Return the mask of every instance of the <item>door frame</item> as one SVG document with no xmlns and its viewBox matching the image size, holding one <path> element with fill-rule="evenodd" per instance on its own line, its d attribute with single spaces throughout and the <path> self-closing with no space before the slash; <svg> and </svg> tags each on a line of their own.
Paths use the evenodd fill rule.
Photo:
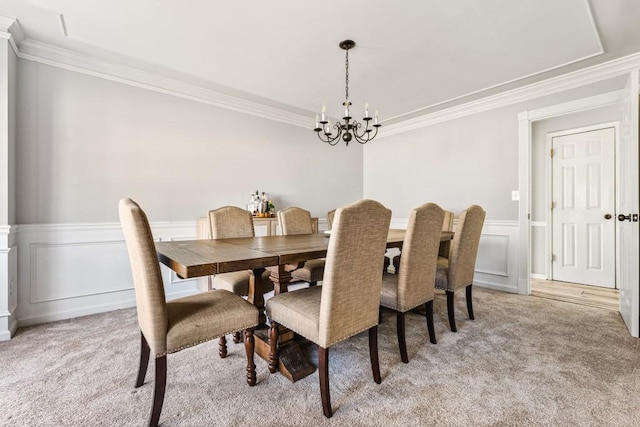
<svg viewBox="0 0 640 427">
<path fill-rule="evenodd" d="M 560 116 L 594 109 L 623 102 L 626 94 L 623 89 L 594 96 L 534 110 L 520 112 L 518 116 L 519 126 L 519 159 L 518 163 L 519 175 L 518 183 L 520 200 L 518 217 L 519 227 L 518 281 L 518 293 L 524 295 L 530 295 L 531 291 L 531 208 L 532 132 L 532 124 L 537 121 Z"/>
<path fill-rule="evenodd" d="M 547 279 L 553 280 L 552 273 L 553 269 L 552 262 L 553 233 L 552 212 L 549 207 L 553 201 L 553 197 L 552 164 L 553 160 L 551 155 L 547 155 L 545 163 L 546 171 L 546 193 L 545 200 L 547 209 L 545 209 L 546 233 L 546 260 L 547 268 L 546 273 Z M 614 171 L 613 178 L 615 183 L 617 176 L 616 167 L 617 159 L 620 121 L 614 121 L 565 130 L 548 133 L 545 137 L 546 139 L 546 153 L 551 153 L 553 138 L 582 133 L 613 128 L 614 130 Z M 616 265 L 617 248 L 614 247 L 614 269 Z M 614 240 L 617 227 L 617 222 L 614 216 Z M 614 279 L 614 289 L 617 289 L 617 284 Z M 614 201 L 613 213 L 615 212 L 616 206 Z"/>
</svg>

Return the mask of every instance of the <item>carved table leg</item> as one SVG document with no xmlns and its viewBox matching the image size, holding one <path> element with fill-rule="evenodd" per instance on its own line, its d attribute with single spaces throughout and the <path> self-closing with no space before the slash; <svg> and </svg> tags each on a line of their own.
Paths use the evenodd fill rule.
<svg viewBox="0 0 640 427">
<path fill-rule="evenodd" d="M 279 325 L 278 334 L 278 368 L 280 372 L 292 381 L 296 381 L 314 372 L 316 367 L 306 359 L 299 345 L 294 339 L 294 333 L 291 331 Z M 292 280 L 291 272 L 296 269 L 296 265 L 279 265 L 279 266 L 269 267 L 270 275 L 270 279 L 274 284 L 274 292 L 276 295 L 283 292 L 287 292 L 288 284 Z M 265 360 L 269 361 L 271 348 L 269 338 L 269 330 L 264 328 L 255 331 L 256 343 L 256 353 Z"/>
<path fill-rule="evenodd" d="M 248 292 L 248 301 L 258 308 L 259 312 L 259 324 L 258 328 L 266 326 L 265 303 L 264 298 L 264 291 L 265 289 L 262 278 L 262 274 L 265 270 L 265 268 L 258 268 L 251 271 Z"/>
</svg>

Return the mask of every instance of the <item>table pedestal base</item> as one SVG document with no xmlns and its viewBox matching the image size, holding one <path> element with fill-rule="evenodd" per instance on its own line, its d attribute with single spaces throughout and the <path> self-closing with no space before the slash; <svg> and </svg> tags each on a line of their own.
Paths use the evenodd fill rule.
<svg viewBox="0 0 640 427">
<path fill-rule="evenodd" d="M 293 331 L 288 331 L 278 337 L 282 343 L 279 348 L 279 360 L 278 371 L 291 381 L 294 382 L 311 374 L 315 371 L 316 367 L 308 361 L 301 348 L 299 343 L 293 339 Z M 254 332 L 255 342 L 255 351 L 259 356 L 268 361 L 269 357 L 270 349 L 268 333 L 269 329 L 259 329 Z"/>
</svg>

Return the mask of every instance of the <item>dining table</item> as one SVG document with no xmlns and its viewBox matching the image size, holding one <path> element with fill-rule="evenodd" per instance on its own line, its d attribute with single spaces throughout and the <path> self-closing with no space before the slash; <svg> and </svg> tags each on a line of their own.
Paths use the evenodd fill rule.
<svg viewBox="0 0 640 427">
<path fill-rule="evenodd" d="M 264 297 L 266 287 L 261 278 L 265 269 L 269 271 L 269 279 L 273 284 L 275 294 L 288 291 L 288 286 L 292 279 L 292 272 L 301 267 L 308 260 L 322 258 L 326 256 L 331 234 L 316 234 L 267 236 L 226 239 L 201 239 L 159 242 L 155 243 L 159 262 L 167 266 L 183 279 L 193 278 L 236 271 L 248 270 L 251 272 L 247 300 L 259 309 L 259 324 L 254 334 L 256 338 L 256 354 L 268 361 L 270 349 Z M 308 361 L 300 346 L 300 342 L 292 331 L 282 330 L 279 339 L 279 371 L 293 382 L 315 372 L 315 365 Z M 390 229 L 387 238 L 387 248 L 402 249 L 405 233 L 405 229 Z M 441 231 L 441 246 L 447 247 L 454 236 L 453 232 Z"/>
</svg>

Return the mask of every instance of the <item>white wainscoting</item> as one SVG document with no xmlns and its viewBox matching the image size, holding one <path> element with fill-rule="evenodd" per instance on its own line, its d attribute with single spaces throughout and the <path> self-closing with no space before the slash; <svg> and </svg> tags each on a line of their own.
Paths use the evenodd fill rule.
<svg viewBox="0 0 640 427">
<path fill-rule="evenodd" d="M 17 303 L 16 317 L 19 327 L 135 306 L 133 286 L 128 257 L 121 229 L 119 223 L 101 223 L 97 224 L 63 224 L 21 225 L 16 227 L 17 255 L 14 262 L 18 264 Z M 517 292 L 517 257 L 519 229 L 517 221 L 488 221 L 484 224 L 476 266 L 475 285 L 508 292 Z M 152 223 L 151 227 L 156 240 L 161 241 L 192 239 L 196 237 L 196 221 Z M 181 280 L 166 267 L 161 266 L 167 298 L 171 299 L 198 292 L 196 279 Z M 406 228 L 407 219 L 392 219 L 392 228 Z M 326 229 L 326 221 L 322 218 L 318 227 L 322 230 Z"/>
<path fill-rule="evenodd" d="M 518 275 L 517 266 L 519 243 L 519 225 L 517 221 L 485 221 L 480 240 L 475 269 L 474 284 L 476 286 L 514 293 L 518 293 L 517 279 Z M 408 218 L 393 218 L 390 227 L 405 229 L 408 222 Z M 454 231 L 457 224 L 457 220 L 454 220 Z M 394 255 L 394 252 L 390 251 L 389 255 Z"/>
<path fill-rule="evenodd" d="M 15 238 L 15 227 L 6 225 L 0 227 L 0 341 L 8 340 L 15 332 L 17 328 L 17 322 L 15 314 L 17 306 L 17 298 L 18 294 L 17 285 L 17 247 L 14 242 Z"/>
<path fill-rule="evenodd" d="M 135 306 L 132 277 L 126 247 L 119 223 L 96 224 L 65 224 L 21 225 L 17 227 L 18 265 L 18 305 L 16 315 L 19 327 Z M 161 241 L 191 239 L 196 237 L 196 222 L 186 222 L 151 223 L 154 239 Z M 181 280 L 168 268 L 161 266 L 167 300 L 197 292 L 196 279 Z"/>
<path fill-rule="evenodd" d="M 127 251 L 119 222 L 92 224 L 50 224 L 17 226 L 16 236 L 18 249 L 13 249 L 14 258 L 19 268 L 17 290 L 17 308 L 15 317 L 19 327 L 93 314 L 122 308 L 133 307 L 135 303 L 132 278 Z M 150 224 L 156 241 L 176 241 L 196 238 L 196 220 L 180 222 L 159 222 Z M 199 292 L 196 279 L 183 280 L 165 266 L 161 266 L 167 300 Z M 319 219 L 320 231 L 327 229 L 326 219 Z"/>
</svg>

